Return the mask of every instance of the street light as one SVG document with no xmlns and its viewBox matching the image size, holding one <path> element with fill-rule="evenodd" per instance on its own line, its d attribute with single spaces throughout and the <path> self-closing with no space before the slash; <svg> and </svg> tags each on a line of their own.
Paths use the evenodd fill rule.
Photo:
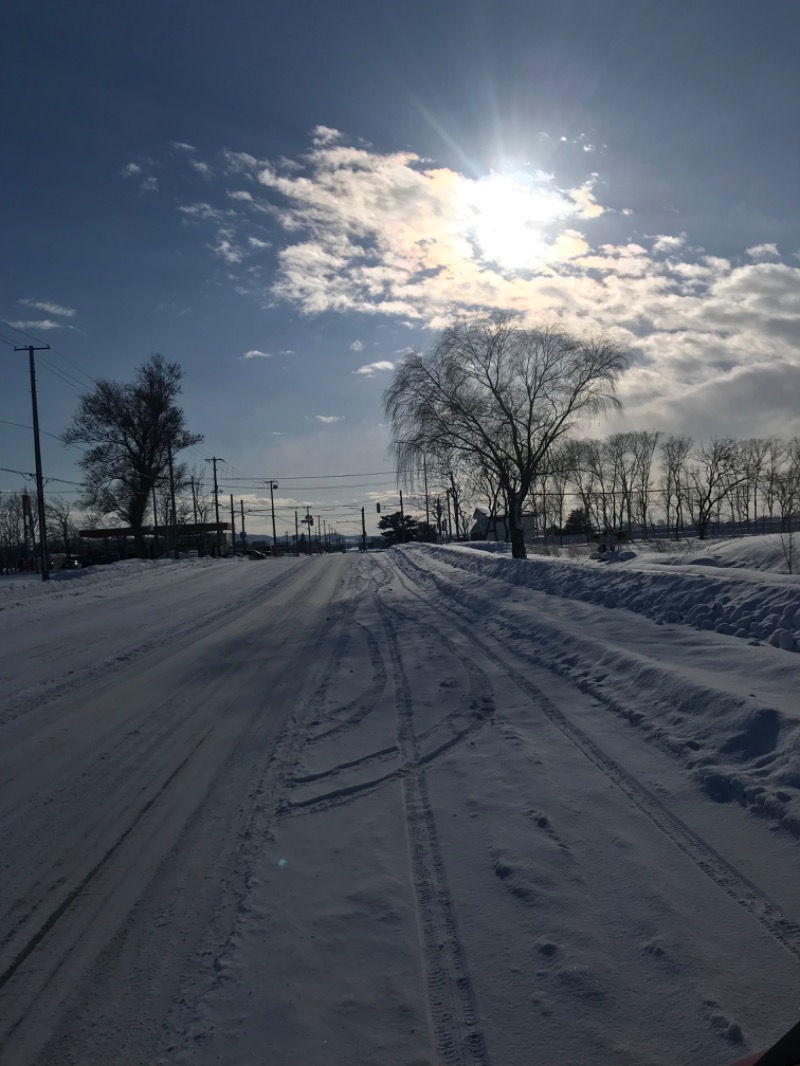
<svg viewBox="0 0 800 1066">
<path fill-rule="evenodd" d="M 277 543 L 275 517 L 275 512 L 273 490 L 278 488 L 280 486 L 277 482 L 270 480 L 270 488 L 271 508 L 272 524 L 273 546 L 273 555 L 277 557 Z"/>
</svg>

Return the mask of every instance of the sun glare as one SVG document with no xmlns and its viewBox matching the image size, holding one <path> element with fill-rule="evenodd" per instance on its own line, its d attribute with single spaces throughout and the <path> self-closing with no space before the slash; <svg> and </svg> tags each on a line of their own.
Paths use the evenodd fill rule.
<svg viewBox="0 0 800 1066">
<path fill-rule="evenodd" d="M 545 260 L 548 244 L 545 231 L 552 223 L 570 213 L 570 207 L 561 194 L 503 174 L 493 174 L 486 178 L 465 183 L 459 208 L 459 220 L 467 237 L 472 241 L 480 258 L 506 269 L 533 269 Z"/>
</svg>

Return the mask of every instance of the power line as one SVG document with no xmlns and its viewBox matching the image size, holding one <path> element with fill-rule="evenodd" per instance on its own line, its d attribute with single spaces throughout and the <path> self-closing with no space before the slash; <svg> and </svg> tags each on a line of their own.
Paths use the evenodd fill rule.
<svg viewBox="0 0 800 1066">
<path fill-rule="evenodd" d="M 15 326 L 10 323 L 0 320 L 0 325 L 13 330 L 34 341 L 42 345 L 43 343 L 40 338 L 34 337 L 34 336 Z"/>
<path fill-rule="evenodd" d="M 287 475 L 281 476 L 275 475 L 274 480 L 294 481 L 295 480 L 322 480 L 338 478 L 357 477 L 388 476 L 395 476 L 396 472 L 392 470 L 384 470 L 375 472 L 354 472 L 342 474 L 300 475 Z M 246 481 L 252 483 L 269 480 L 269 478 L 258 476 L 251 476 L 249 477 L 232 477 L 225 480 L 230 481 Z"/>
<path fill-rule="evenodd" d="M 44 478 L 44 482 L 54 482 L 76 486 L 80 486 L 81 483 L 73 481 L 50 476 Z"/>
<path fill-rule="evenodd" d="M 72 388 L 82 392 L 85 387 L 65 372 L 49 363 L 45 360 L 40 359 L 40 363 L 46 371 Z"/>
<path fill-rule="evenodd" d="M 19 475 L 31 479 L 35 478 L 35 474 L 28 472 L 21 471 L 3 467 L 0 467 L 0 471 L 6 472 Z"/>
<path fill-rule="evenodd" d="M 33 427 L 28 425 L 22 424 L 7 420 L 0 419 L 0 424 L 8 425 L 27 430 L 32 430 Z M 47 431 L 39 429 L 41 433 L 61 442 L 61 438 L 58 436 Z"/>
<path fill-rule="evenodd" d="M 46 359 L 40 359 L 40 362 L 42 362 L 53 371 L 57 372 L 72 383 L 79 389 L 84 390 L 86 387 L 84 383 L 80 381 L 68 371 L 61 367 L 55 365 Z"/>
<path fill-rule="evenodd" d="M 345 490 L 365 488 L 370 489 L 395 488 L 395 482 L 379 482 L 355 483 L 344 485 L 323 485 L 297 486 L 287 485 L 284 479 L 280 479 L 282 487 L 288 491 L 294 488 L 301 489 L 305 492 L 333 491 L 338 492 Z M 261 484 L 238 484 L 237 493 L 243 490 L 256 492 L 268 488 L 269 480 Z M 234 486 L 236 479 L 220 479 L 220 485 Z"/>
<path fill-rule="evenodd" d="M 97 379 L 93 377 L 76 364 L 64 356 L 59 354 L 57 358 L 67 363 L 85 377 L 93 384 L 97 385 Z"/>
</svg>

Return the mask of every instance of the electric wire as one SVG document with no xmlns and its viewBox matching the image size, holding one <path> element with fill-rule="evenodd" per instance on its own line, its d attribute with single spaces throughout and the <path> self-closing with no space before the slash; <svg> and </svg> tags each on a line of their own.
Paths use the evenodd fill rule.
<svg viewBox="0 0 800 1066">
<path fill-rule="evenodd" d="M 67 370 L 54 364 L 48 359 L 40 356 L 39 363 L 43 364 L 53 372 L 56 372 L 75 387 L 82 391 L 86 390 L 86 386 Z"/>
<path fill-rule="evenodd" d="M 41 339 L 34 336 L 6 321 L 0 319 L 0 326 L 13 330 L 34 341 L 38 344 L 42 344 L 44 343 Z"/>
</svg>

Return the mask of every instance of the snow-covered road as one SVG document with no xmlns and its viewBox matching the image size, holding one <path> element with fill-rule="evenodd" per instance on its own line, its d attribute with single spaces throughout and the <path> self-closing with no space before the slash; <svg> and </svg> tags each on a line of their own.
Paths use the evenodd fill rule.
<svg viewBox="0 0 800 1066">
<path fill-rule="evenodd" d="M 509 576 L 508 562 L 474 552 L 418 548 L 375 555 L 120 567 L 25 594 L 0 588 L 0 1065 L 11 1064 L 401 1064 L 724 1064 L 771 1042 L 794 1022 L 800 983 L 800 892 L 793 773 L 795 652 L 590 601 L 568 584 Z"/>
</svg>

